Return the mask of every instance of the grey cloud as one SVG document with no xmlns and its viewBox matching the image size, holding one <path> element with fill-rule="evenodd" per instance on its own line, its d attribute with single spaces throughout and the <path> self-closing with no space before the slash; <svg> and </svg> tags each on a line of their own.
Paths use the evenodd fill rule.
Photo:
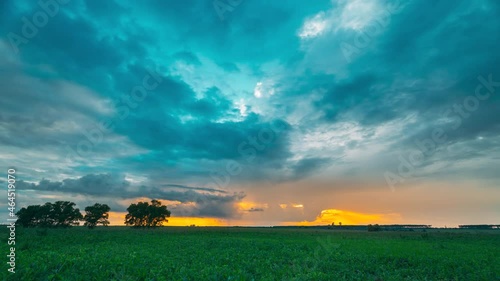
<svg viewBox="0 0 500 281">
<path fill-rule="evenodd" d="M 221 193 L 227 193 L 227 191 L 219 189 L 210 188 L 200 187 L 192 187 L 183 185 L 175 184 L 165 184 L 161 186 L 168 187 L 170 187 L 182 189 L 186 189 L 200 191 L 216 192 Z"/>
<path fill-rule="evenodd" d="M 72 196 L 77 195 L 83 195 L 95 198 L 116 198 L 111 200 L 112 202 L 118 198 L 125 199 L 131 199 L 144 197 L 174 201 L 178 201 L 183 204 L 171 207 L 175 215 L 191 216 L 224 217 L 222 218 L 237 216 L 238 211 L 234 204 L 245 197 L 245 193 L 235 193 L 231 194 L 223 193 L 205 188 L 187 188 L 189 191 L 176 191 L 170 190 L 171 185 L 167 184 L 167 188 L 141 185 L 139 186 L 134 186 L 122 176 L 110 174 L 91 174 L 75 179 L 65 179 L 56 183 L 49 180 L 42 180 L 38 183 L 28 183 L 22 180 L 18 182 L 18 189 L 23 190 L 50 191 L 65 194 Z M 178 188 L 187 187 L 180 185 L 174 185 Z M 188 203 L 196 203 L 193 205 Z"/>
</svg>

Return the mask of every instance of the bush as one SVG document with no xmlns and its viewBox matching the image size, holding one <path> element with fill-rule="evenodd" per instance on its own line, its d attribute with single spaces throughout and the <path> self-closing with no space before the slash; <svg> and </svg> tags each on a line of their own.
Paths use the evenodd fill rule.
<svg viewBox="0 0 500 281">
<path fill-rule="evenodd" d="M 372 232 L 373 231 L 380 231 L 383 229 L 377 224 L 373 225 L 369 224 L 368 227 L 368 231 Z"/>
</svg>

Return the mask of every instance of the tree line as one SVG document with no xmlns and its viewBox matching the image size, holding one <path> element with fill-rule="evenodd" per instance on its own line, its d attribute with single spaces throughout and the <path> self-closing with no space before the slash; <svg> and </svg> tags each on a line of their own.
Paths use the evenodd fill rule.
<svg viewBox="0 0 500 281">
<path fill-rule="evenodd" d="M 105 226 L 109 225 L 109 217 L 110 207 L 106 204 L 95 203 L 95 204 L 84 208 L 85 214 L 84 216 L 72 201 L 58 201 L 53 203 L 48 202 L 43 205 L 31 205 L 22 208 L 16 213 L 17 219 L 16 224 L 26 227 L 63 227 L 78 226 L 83 221 L 85 226 L 89 228 L 93 228 L 99 225 Z M 132 204 L 126 209 L 128 213 L 125 218 L 125 225 L 136 227 L 155 227 L 163 225 L 164 222 L 168 222 L 168 218 L 171 214 L 166 205 L 162 205 L 160 201 L 152 199 L 151 203 L 147 202 L 140 202 Z"/>
<path fill-rule="evenodd" d="M 493 225 L 481 224 L 479 225 L 459 225 L 459 228 L 464 229 L 500 229 L 500 225 Z"/>
</svg>

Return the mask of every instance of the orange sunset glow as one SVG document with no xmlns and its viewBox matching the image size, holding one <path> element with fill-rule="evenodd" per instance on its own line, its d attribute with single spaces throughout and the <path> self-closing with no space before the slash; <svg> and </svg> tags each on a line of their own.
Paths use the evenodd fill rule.
<svg viewBox="0 0 500 281">
<path fill-rule="evenodd" d="M 345 225 L 373 224 L 378 224 L 382 223 L 387 224 L 395 223 L 401 220 L 400 214 L 371 214 L 361 213 L 350 211 L 348 211 L 333 209 L 322 210 L 315 220 L 311 221 L 289 222 L 285 222 L 284 225 L 296 225 L 305 226 L 324 225 L 328 225 L 333 223 L 337 225 L 341 223 Z"/>
<path fill-rule="evenodd" d="M 395 213 L 383 214 L 374 214 L 334 209 L 327 209 L 322 211 L 314 220 L 289 221 L 278 223 L 277 225 L 291 226 L 295 225 L 304 226 L 329 225 L 333 223 L 337 224 L 341 223 L 345 225 L 379 224 L 388 224 L 399 223 L 403 220 L 400 215 Z M 238 220 L 227 220 L 216 218 L 194 217 L 169 217 L 167 223 L 163 224 L 166 226 L 189 226 L 193 225 L 200 226 L 219 226 L 244 225 L 249 226 L 253 225 L 258 226 L 255 222 L 242 218 Z M 127 212 L 110 212 L 109 217 L 110 225 L 116 225 L 114 226 L 124 225 L 124 220 Z M 237 205 L 243 210 L 247 210 L 261 206 L 265 206 L 267 204 L 260 204 L 249 202 L 242 202 Z M 293 206 L 296 208 L 303 208 L 303 206 Z"/>
<path fill-rule="evenodd" d="M 187 217 L 168 217 L 168 222 L 163 225 L 168 226 L 189 226 L 193 225 L 200 226 L 228 226 L 228 224 L 225 220 L 216 218 Z M 110 225 L 117 226 L 125 225 L 124 224 L 125 217 L 127 213 L 125 212 L 110 212 L 109 217 Z"/>
</svg>

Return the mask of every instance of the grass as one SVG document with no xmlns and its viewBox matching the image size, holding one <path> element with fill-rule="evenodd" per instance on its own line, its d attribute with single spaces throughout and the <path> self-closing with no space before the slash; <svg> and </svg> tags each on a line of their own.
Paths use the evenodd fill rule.
<svg viewBox="0 0 500 281">
<path fill-rule="evenodd" d="M 65 229 L 50 229 L 46 232 L 36 229 L 16 229 L 16 274 L 7 272 L 8 232 L 3 226 L 0 234 L 3 242 L 2 251 L 4 260 L 0 280 L 233 280 L 480 280 L 500 280 L 500 235 L 499 231 L 399 232 L 372 232 L 307 229 L 168 227 L 156 229 L 134 229 L 123 227 L 102 227 L 91 230 L 80 227 Z"/>
</svg>

